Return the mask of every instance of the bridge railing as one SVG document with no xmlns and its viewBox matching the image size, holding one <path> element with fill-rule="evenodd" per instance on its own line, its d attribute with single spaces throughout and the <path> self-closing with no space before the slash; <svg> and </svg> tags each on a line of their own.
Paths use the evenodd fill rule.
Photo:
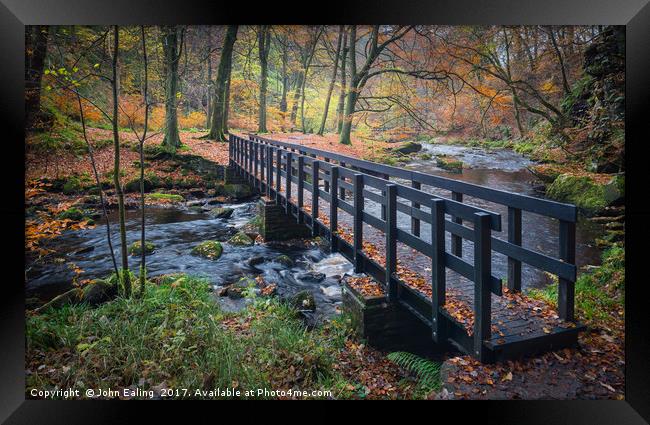
<svg viewBox="0 0 650 425">
<path fill-rule="evenodd" d="M 252 184 L 284 206 L 288 213 L 310 226 L 314 235 L 322 231 L 328 234 L 334 251 L 339 249 L 353 261 L 356 271 L 366 271 L 385 285 L 390 299 L 397 300 L 433 327 L 433 339 L 446 338 L 436 324 L 441 322 L 446 290 L 445 284 L 446 268 L 474 281 L 474 348 L 478 357 L 482 357 L 482 342 L 490 338 L 491 310 L 491 293 L 501 295 L 502 281 L 491 274 L 492 251 L 508 256 L 508 287 L 513 290 L 520 290 L 522 263 L 556 274 L 559 279 L 558 315 L 565 320 L 573 320 L 573 295 L 576 270 L 574 263 L 576 210 L 574 206 L 506 192 L 445 178 L 375 163 L 325 151 L 251 135 L 247 138 L 230 135 L 230 159 L 243 170 Z M 528 211 L 558 219 L 560 224 L 559 259 L 521 247 L 521 210 Z M 401 282 L 397 275 L 397 257 L 396 246 L 399 241 L 432 259 L 432 295 L 431 300 Z M 386 246 L 385 265 L 380 265 L 363 254 L 363 222 L 384 233 Z M 463 202 L 464 195 L 508 206 L 508 242 L 491 235 L 502 230 L 501 215 Z M 339 208 L 353 217 L 353 244 L 349 243 L 337 235 Z M 321 199 L 329 204 L 329 227 L 318 222 L 319 203 Z M 472 241 L 474 249 L 474 264 L 463 260 L 462 241 Z M 451 191 L 450 199 L 422 191 L 422 184 Z M 397 227 L 397 211 L 411 217 L 410 232 Z M 379 218 L 363 208 L 367 200 L 382 205 Z M 420 222 L 431 224 L 430 240 L 421 239 Z M 311 192 L 311 215 L 304 212 L 304 190 Z M 445 232 L 451 233 L 451 252 L 445 251 Z M 390 177 L 410 181 L 410 185 L 391 182 Z M 292 183 L 297 186 L 296 203 L 292 203 Z"/>
</svg>

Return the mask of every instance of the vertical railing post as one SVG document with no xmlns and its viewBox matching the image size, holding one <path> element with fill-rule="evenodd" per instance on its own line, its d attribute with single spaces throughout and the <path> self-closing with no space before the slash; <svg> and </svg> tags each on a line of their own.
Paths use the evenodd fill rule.
<svg viewBox="0 0 650 425">
<path fill-rule="evenodd" d="M 330 183 L 329 182 L 327 179 L 324 179 L 324 190 L 329 193 L 329 187 Z M 324 161 L 328 163 L 330 162 L 329 158 L 325 158 Z M 324 174 L 326 175 L 329 173 L 325 170 L 324 169 Z"/>
<path fill-rule="evenodd" d="M 458 257 L 462 257 L 462 237 L 452 234 L 451 237 L 451 253 Z M 463 202 L 463 194 L 456 192 L 452 192 L 452 200 L 459 202 Z M 458 217 L 452 217 L 452 221 L 458 224 L 462 224 L 462 218 Z"/>
<path fill-rule="evenodd" d="M 487 352 L 483 341 L 489 340 L 491 336 L 491 290 L 490 286 L 491 272 L 491 239 L 490 214 L 479 212 L 474 214 L 474 312 L 475 316 L 474 321 L 474 356 L 482 362 L 486 360 Z"/>
<path fill-rule="evenodd" d="M 561 260 L 569 264 L 575 264 L 576 234 L 576 227 L 575 222 L 561 220 L 559 232 L 559 256 Z M 558 281 L 558 313 L 560 318 L 567 321 L 574 321 L 574 313 L 575 281 L 559 278 Z"/>
<path fill-rule="evenodd" d="M 304 203 L 304 156 L 300 154 L 297 159 L 297 175 L 298 179 L 297 190 L 297 222 L 301 225 L 304 221 L 303 205 Z"/>
<path fill-rule="evenodd" d="M 397 269 L 397 253 L 396 249 L 397 245 L 397 186 L 393 184 L 387 184 L 385 188 L 386 198 L 385 196 L 386 212 L 386 224 L 385 233 L 386 241 L 385 270 L 386 276 L 385 276 L 389 302 L 397 302 L 398 298 L 398 286 L 397 281 L 393 277 Z"/>
<path fill-rule="evenodd" d="M 266 145 L 266 171 L 267 175 L 266 180 L 267 183 L 266 188 L 266 193 L 268 198 L 272 197 L 271 196 L 271 192 L 273 184 L 273 173 L 272 175 L 273 167 L 273 157 L 272 150 L 271 146 Z"/>
<path fill-rule="evenodd" d="M 255 175 L 254 183 L 254 187 L 257 188 L 261 189 L 261 177 L 258 173 L 259 167 L 259 143 L 255 142 L 257 143 L 254 143 L 254 177 Z"/>
<path fill-rule="evenodd" d="M 265 154 L 266 150 L 264 144 L 260 143 L 259 146 L 259 167 L 260 172 L 259 176 L 260 184 L 260 193 L 265 193 L 267 185 L 266 179 L 265 166 L 265 160 L 266 156 Z"/>
<path fill-rule="evenodd" d="M 319 213 L 319 167 L 320 163 L 316 159 L 312 163 L 312 200 L 311 204 L 312 228 L 312 236 L 318 236 L 319 232 L 317 220 Z"/>
<path fill-rule="evenodd" d="M 521 247 L 522 241 L 522 210 L 514 207 L 508 207 L 508 242 Z M 508 269 L 507 286 L 510 291 L 521 291 L 521 273 L 522 268 L 521 261 L 508 257 Z"/>
<path fill-rule="evenodd" d="M 340 187 L 340 195 L 339 195 L 341 200 L 345 200 L 346 195 L 344 187 Z M 340 162 L 340 166 L 343 168 L 345 168 L 345 162 Z M 345 181 L 344 177 L 342 180 Z"/>
<path fill-rule="evenodd" d="M 364 185 L 363 178 L 363 174 L 355 174 L 353 180 L 353 200 L 354 214 L 353 218 L 354 222 L 353 226 L 354 238 L 353 249 L 354 247 L 354 269 L 355 273 L 360 273 L 362 270 L 362 263 L 363 259 L 361 255 L 362 253 L 363 231 L 363 218 L 364 200 L 363 191 Z"/>
<path fill-rule="evenodd" d="M 386 220 L 386 204 L 384 203 L 382 203 L 381 208 L 381 218 L 382 220 Z M 382 178 L 389 181 L 391 176 L 384 174 L 383 173 Z M 382 190 L 382 196 L 385 200 L 386 198 L 386 194 L 385 190 Z"/>
<path fill-rule="evenodd" d="M 233 164 L 233 136 L 231 133 L 228 138 L 228 142 L 229 162 L 229 166 L 232 166 Z"/>
<path fill-rule="evenodd" d="M 415 236 L 420 236 L 420 220 L 416 218 L 412 217 L 411 218 L 411 233 Z M 419 190 L 421 189 L 421 185 L 420 182 L 412 180 L 411 183 L 412 188 Z M 412 201 L 412 207 L 418 209 L 420 209 L 420 204 L 416 202 Z"/>
<path fill-rule="evenodd" d="M 255 185 L 253 173 L 253 159 L 254 143 L 251 141 L 249 141 L 249 170 L 249 181 L 254 188 L 254 184 Z"/>
<path fill-rule="evenodd" d="M 435 198 L 431 200 L 431 244 L 432 250 L 431 254 L 432 264 L 432 334 L 433 340 L 437 343 L 444 343 L 446 340 L 446 329 L 444 328 L 442 310 L 446 300 L 446 276 L 445 253 L 445 204 L 443 199 Z"/>
<path fill-rule="evenodd" d="M 338 227 L 338 189 L 339 167 L 333 165 L 330 172 L 330 179 L 331 181 L 330 188 L 330 246 L 331 252 L 338 252 L 338 247 L 337 240 L 335 237 Z"/>
<path fill-rule="evenodd" d="M 276 205 L 281 205 L 281 179 L 282 159 L 282 155 L 281 148 L 277 148 L 276 153 Z"/>
<path fill-rule="evenodd" d="M 286 158 L 286 173 L 285 177 L 286 177 L 285 183 L 286 187 L 285 186 L 286 200 L 285 211 L 288 215 L 292 213 L 291 205 L 290 198 L 291 200 L 292 184 L 292 169 L 293 171 L 292 162 L 292 153 L 287 151 Z"/>
</svg>

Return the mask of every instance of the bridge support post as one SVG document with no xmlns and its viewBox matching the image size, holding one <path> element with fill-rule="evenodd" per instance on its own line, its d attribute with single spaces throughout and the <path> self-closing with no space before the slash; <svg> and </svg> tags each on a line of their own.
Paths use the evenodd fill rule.
<svg viewBox="0 0 650 425">
<path fill-rule="evenodd" d="M 304 167 L 304 156 L 300 155 L 297 159 L 297 176 L 298 180 L 297 189 L 297 222 L 300 224 L 304 223 L 304 214 L 303 210 L 304 202 L 304 180 L 305 176 Z"/>
<path fill-rule="evenodd" d="M 276 165 L 275 169 L 276 173 L 276 203 L 279 205 L 281 202 L 281 180 L 282 158 L 282 154 L 281 149 L 277 148 L 276 151 Z"/>
<path fill-rule="evenodd" d="M 574 321 L 575 286 L 575 282 L 563 278 L 559 278 L 558 283 L 558 312 L 561 319 L 569 321 Z M 559 248 L 559 257 L 565 262 L 571 264 L 575 264 L 576 232 L 576 227 L 575 222 L 560 221 Z"/>
<path fill-rule="evenodd" d="M 292 155 L 291 151 L 286 153 L 286 158 L 285 191 L 286 198 L 285 209 L 287 215 L 291 216 L 292 214 L 291 204 L 292 188 L 292 173 L 293 169 L 292 160 Z"/>
<path fill-rule="evenodd" d="M 303 224 L 300 224 L 287 215 L 284 206 L 276 204 L 274 200 L 261 198 L 258 203 L 260 222 L 259 231 L 265 241 L 278 241 L 296 238 L 306 238 L 310 236 L 310 229 Z"/>
</svg>

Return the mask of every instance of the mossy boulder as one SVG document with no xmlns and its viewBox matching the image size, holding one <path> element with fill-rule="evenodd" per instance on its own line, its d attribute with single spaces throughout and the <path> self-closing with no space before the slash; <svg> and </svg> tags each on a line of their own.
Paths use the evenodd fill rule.
<svg viewBox="0 0 650 425">
<path fill-rule="evenodd" d="M 444 155 L 438 155 L 436 158 L 436 164 L 438 167 L 453 173 L 462 173 L 463 166 L 463 162 L 452 156 Z"/>
<path fill-rule="evenodd" d="M 172 202 L 183 202 L 184 200 L 183 196 L 181 195 L 175 194 L 161 193 L 155 192 L 157 193 L 151 193 L 146 195 L 146 198 L 153 201 Z"/>
<path fill-rule="evenodd" d="M 147 176 L 143 179 L 144 187 L 144 191 L 148 192 L 158 187 L 161 187 L 162 182 L 157 176 L 153 175 L 151 176 Z M 128 193 L 133 192 L 140 192 L 140 178 L 135 179 L 131 180 L 124 185 L 124 191 Z"/>
<path fill-rule="evenodd" d="M 251 188 L 247 185 L 243 184 L 225 184 L 217 187 L 217 194 L 230 197 L 236 199 L 242 199 L 246 198 L 251 197 L 253 193 Z"/>
<path fill-rule="evenodd" d="M 200 256 L 208 259 L 215 260 L 219 258 L 222 254 L 223 250 L 221 243 L 217 241 L 212 240 L 208 240 L 200 243 L 193 248 L 191 252 L 194 255 Z"/>
<path fill-rule="evenodd" d="M 82 287 L 81 301 L 90 305 L 95 306 L 111 300 L 117 296 L 117 285 L 112 284 L 104 280 L 99 279 Z"/>
<path fill-rule="evenodd" d="M 242 232 L 238 232 L 238 233 L 228 240 L 228 243 L 235 246 L 251 246 L 255 243 L 254 242 L 246 233 Z"/>
<path fill-rule="evenodd" d="M 294 263 L 292 259 L 286 255 L 282 254 L 284 255 L 277 256 L 274 261 L 286 267 L 293 267 Z"/>
<path fill-rule="evenodd" d="M 249 277 L 243 277 L 237 281 L 227 288 L 226 294 L 228 297 L 236 299 L 244 297 L 247 291 L 249 291 L 257 286 L 257 284 L 255 280 Z"/>
<path fill-rule="evenodd" d="M 216 218 L 222 218 L 226 219 L 231 217 L 234 211 L 232 208 L 224 208 L 219 207 L 212 209 L 210 213 Z"/>
<path fill-rule="evenodd" d="M 546 188 L 546 196 L 557 201 L 572 203 L 588 215 L 593 215 L 598 213 L 603 210 L 608 206 L 624 199 L 624 176 L 615 176 L 604 183 L 599 182 L 589 176 L 578 176 L 571 174 L 562 174 L 556 178 L 554 182 Z"/>
<path fill-rule="evenodd" d="M 80 221 L 84 219 L 85 215 L 84 211 L 74 207 L 72 207 L 62 212 L 57 215 L 57 218 L 63 220 L 63 219 L 67 219 L 76 221 Z"/>
<path fill-rule="evenodd" d="M 134 256 L 138 256 L 142 254 L 142 250 L 141 241 L 137 241 L 130 245 L 129 249 L 129 253 Z M 151 242 L 145 240 L 145 253 L 148 254 L 153 253 L 155 249 L 155 245 Z"/>
<path fill-rule="evenodd" d="M 62 190 L 64 194 L 69 195 L 78 193 L 82 191 L 84 187 L 82 180 L 76 176 L 72 176 L 67 179 L 63 185 Z"/>
<path fill-rule="evenodd" d="M 316 303 L 313 294 L 306 290 L 304 290 L 297 293 L 291 298 L 290 302 L 292 306 L 298 310 L 303 311 L 316 311 Z"/>
<path fill-rule="evenodd" d="M 422 145 L 420 143 L 414 142 L 407 142 L 394 149 L 394 151 L 402 154 L 407 155 L 418 152 L 422 149 Z"/>
</svg>

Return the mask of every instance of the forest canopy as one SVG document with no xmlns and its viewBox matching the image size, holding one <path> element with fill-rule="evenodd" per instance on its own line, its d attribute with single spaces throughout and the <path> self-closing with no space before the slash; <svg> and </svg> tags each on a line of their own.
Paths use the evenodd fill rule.
<svg viewBox="0 0 650 425">
<path fill-rule="evenodd" d="M 149 59 L 147 104 L 150 109 L 149 130 L 164 133 L 164 143 L 173 150 L 180 146 L 178 129 L 208 131 L 206 138 L 223 140 L 229 128 L 254 132 L 337 133 L 339 142 L 350 144 L 354 138 L 396 141 L 446 135 L 497 140 L 531 138 L 541 134 L 576 155 L 587 151 L 598 160 L 602 155 L 622 167 L 624 59 L 621 52 L 625 37 L 621 27 L 583 26 L 424 26 L 376 25 L 304 26 L 153 26 L 144 28 Z M 28 100 L 27 105 L 28 127 L 49 126 L 61 115 L 78 119 L 79 114 L 75 92 L 81 96 L 86 119 L 94 126 L 108 126 L 108 111 L 111 107 L 110 65 L 113 34 L 110 27 L 92 26 L 34 27 L 26 31 Z M 140 27 L 120 27 L 118 75 L 119 127 L 142 127 L 144 123 L 143 68 Z M 608 37 L 613 40 L 614 48 L 599 49 Z"/>
</svg>

